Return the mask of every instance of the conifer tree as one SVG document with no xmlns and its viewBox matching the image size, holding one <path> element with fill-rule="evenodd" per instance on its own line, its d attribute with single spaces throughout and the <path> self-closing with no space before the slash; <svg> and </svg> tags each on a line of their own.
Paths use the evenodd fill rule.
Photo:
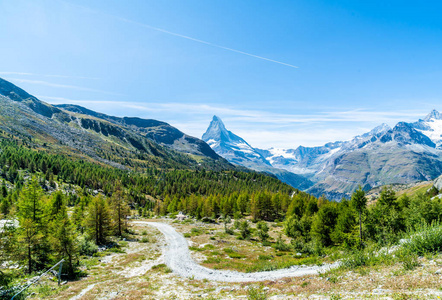
<svg viewBox="0 0 442 300">
<path fill-rule="evenodd" d="M 43 191 L 39 185 L 37 180 L 34 178 L 27 184 L 20 194 L 18 205 L 18 216 L 19 226 L 17 230 L 18 236 L 18 245 L 19 251 L 23 260 L 27 261 L 28 273 L 30 273 L 37 268 L 37 263 L 44 263 L 47 257 L 47 249 L 48 245 L 45 241 L 45 236 L 47 228 L 47 222 L 45 214 L 45 206 L 43 200 Z"/>
<path fill-rule="evenodd" d="M 115 225 L 115 231 L 117 236 L 122 236 L 122 232 L 126 229 L 127 217 L 130 213 L 130 209 L 127 203 L 125 196 L 122 191 L 120 185 L 118 185 L 115 191 L 110 200 L 111 207 L 113 220 Z"/>
<path fill-rule="evenodd" d="M 60 208 L 60 209 L 55 218 L 51 223 L 50 230 L 51 234 L 50 241 L 56 256 L 57 260 L 64 258 L 66 262 L 67 266 L 68 273 L 71 278 L 73 277 L 75 270 L 74 262 L 78 257 L 77 233 L 76 233 L 74 225 L 69 217 L 65 206 Z"/>
<path fill-rule="evenodd" d="M 91 202 L 88 207 L 85 222 L 85 228 L 87 232 L 97 245 L 101 245 L 106 243 L 107 239 L 111 233 L 111 218 L 108 204 L 106 199 L 100 194 L 93 198 Z"/>
<path fill-rule="evenodd" d="M 366 196 L 365 198 L 365 193 L 362 189 L 360 185 L 357 190 L 353 193 L 351 200 L 351 204 L 356 211 L 358 212 L 359 216 L 359 231 L 360 245 L 362 245 L 362 211 L 366 209 L 367 201 Z"/>
</svg>

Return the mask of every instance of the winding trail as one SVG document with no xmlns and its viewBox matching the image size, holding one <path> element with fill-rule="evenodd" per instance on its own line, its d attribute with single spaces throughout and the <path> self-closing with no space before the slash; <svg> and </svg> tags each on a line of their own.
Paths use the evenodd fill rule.
<svg viewBox="0 0 442 300">
<path fill-rule="evenodd" d="M 164 234 L 167 245 L 163 251 L 165 261 L 168 267 L 181 276 L 186 277 L 191 277 L 198 280 L 206 279 L 211 281 L 234 282 L 249 282 L 270 280 L 274 280 L 287 277 L 295 277 L 309 275 L 316 275 L 320 273 L 336 267 L 340 264 L 338 263 L 329 264 L 321 266 L 292 266 L 290 268 L 264 272 L 244 273 L 226 270 L 215 270 L 204 267 L 196 263 L 191 257 L 186 239 L 171 226 L 163 223 L 139 221 L 133 223 L 149 225 L 154 227 Z"/>
</svg>

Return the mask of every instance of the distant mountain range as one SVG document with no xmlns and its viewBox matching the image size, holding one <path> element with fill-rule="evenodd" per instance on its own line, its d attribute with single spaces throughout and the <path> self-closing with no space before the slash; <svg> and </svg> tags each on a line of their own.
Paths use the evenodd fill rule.
<svg viewBox="0 0 442 300">
<path fill-rule="evenodd" d="M 223 157 L 233 164 L 243 166 L 258 171 L 272 174 L 282 181 L 293 186 L 293 187 L 301 189 L 306 189 L 312 186 L 312 182 L 303 176 L 298 175 L 282 168 L 274 168 L 271 164 L 259 151 L 251 146 L 244 140 L 230 131 L 228 131 L 220 118 L 216 116 L 214 116 L 207 130 L 203 135 L 202 138 L 215 152 Z"/>
<path fill-rule="evenodd" d="M 349 141 L 332 142 L 319 147 L 306 147 L 300 146 L 295 149 L 279 149 L 273 148 L 266 150 L 254 148 L 241 138 L 226 130 L 220 118 L 215 116 L 203 138 L 216 152 L 232 163 L 258 170 L 265 170 L 278 176 L 274 170 L 285 170 L 294 175 L 300 175 L 312 182 L 312 186 L 303 186 L 305 190 L 316 196 L 325 195 L 329 198 L 338 200 L 344 197 L 349 197 L 359 184 L 366 190 L 385 184 L 398 183 L 409 183 L 424 180 L 431 180 L 442 174 L 442 116 L 438 111 L 434 110 L 424 118 L 414 123 L 399 122 L 393 129 L 386 124 L 382 124 L 369 132 L 355 137 Z"/>
<path fill-rule="evenodd" d="M 423 119 L 413 123 L 400 122 L 393 128 L 383 124 L 364 134 L 347 141 L 330 142 L 320 147 L 299 147 L 295 149 L 279 149 L 273 148 L 265 150 L 253 147 L 240 137 L 227 130 L 221 119 L 215 116 L 201 140 L 190 136 L 162 121 L 126 117 L 122 118 L 107 115 L 74 105 L 51 105 L 40 100 L 13 84 L 0 78 L 0 135 L 16 139 L 31 147 L 91 160 L 121 168 L 193 169 L 228 170 L 244 170 L 244 167 L 269 174 L 295 187 L 319 196 L 324 194 L 330 199 L 339 199 L 350 196 L 359 184 L 366 190 L 386 184 L 397 183 L 410 183 L 418 181 L 434 179 L 442 174 L 442 115 L 435 109 Z"/>
<path fill-rule="evenodd" d="M 122 118 L 110 116 L 92 111 L 83 107 L 74 105 L 51 105 L 40 100 L 11 83 L 0 78 L 0 129 L 10 135 L 36 147 L 43 145 L 50 151 L 65 153 L 102 162 L 119 168 L 136 167 L 151 167 L 182 169 L 203 168 L 215 170 L 237 169 L 217 154 L 202 140 L 187 135 L 166 123 L 160 121 L 126 117 Z"/>
</svg>

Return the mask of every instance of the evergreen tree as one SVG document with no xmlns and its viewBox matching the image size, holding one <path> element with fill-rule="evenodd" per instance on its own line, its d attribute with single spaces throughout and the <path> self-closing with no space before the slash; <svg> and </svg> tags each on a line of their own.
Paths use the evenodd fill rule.
<svg viewBox="0 0 442 300">
<path fill-rule="evenodd" d="M 66 262 L 67 266 L 68 275 L 72 278 L 74 276 L 75 268 L 74 260 L 78 260 L 78 255 L 77 234 L 74 226 L 67 213 L 66 207 L 61 207 L 55 218 L 52 222 L 50 228 L 51 236 L 50 240 L 54 251 L 54 254 L 58 261 L 64 258 Z"/>
<path fill-rule="evenodd" d="M 267 241 L 269 238 L 270 237 L 268 233 L 269 229 L 269 228 L 266 223 L 261 221 L 257 223 L 257 227 L 258 231 L 257 234 L 261 241 L 263 243 L 267 242 Z"/>
<path fill-rule="evenodd" d="M 360 185 L 358 188 L 353 194 L 351 198 L 351 204 L 354 209 L 358 212 L 359 216 L 359 233 L 360 245 L 362 245 L 362 212 L 366 209 L 367 201 L 366 196 L 365 198 L 365 193 L 362 189 Z"/>
<path fill-rule="evenodd" d="M 55 217 L 65 205 L 64 200 L 64 196 L 62 192 L 60 191 L 58 191 L 54 193 L 53 192 L 50 204 L 50 212 L 52 217 Z"/>
<path fill-rule="evenodd" d="M 240 230 L 241 238 L 243 239 L 247 239 L 249 238 L 251 233 L 249 224 L 247 220 L 244 220 L 240 225 Z"/>
<path fill-rule="evenodd" d="M 91 202 L 88 207 L 86 215 L 85 224 L 85 228 L 90 237 L 94 240 L 97 245 L 101 245 L 106 243 L 108 238 L 111 234 L 111 218 L 108 204 L 106 199 L 100 194 L 93 198 Z"/>
<path fill-rule="evenodd" d="M 39 185 L 37 180 L 34 178 L 27 184 L 20 194 L 18 205 L 18 216 L 19 226 L 17 230 L 18 236 L 18 249 L 23 260 L 27 261 L 28 273 L 30 273 L 35 269 L 37 269 L 47 261 L 48 253 L 48 244 L 46 243 L 47 223 L 45 212 L 45 205 L 43 201 L 43 191 Z"/>
<path fill-rule="evenodd" d="M 115 229 L 116 235 L 121 237 L 123 231 L 127 229 L 127 217 L 130 213 L 130 209 L 128 205 L 125 197 L 121 189 L 121 185 L 118 185 L 115 191 L 110 200 L 111 207 L 113 220 L 115 225 Z"/>
</svg>

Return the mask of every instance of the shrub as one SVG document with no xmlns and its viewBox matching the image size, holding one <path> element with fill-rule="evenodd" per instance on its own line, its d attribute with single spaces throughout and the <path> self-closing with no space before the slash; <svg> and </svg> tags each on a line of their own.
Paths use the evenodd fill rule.
<svg viewBox="0 0 442 300">
<path fill-rule="evenodd" d="M 235 225 L 233 225 L 235 229 L 239 229 L 241 224 L 241 221 L 239 219 L 235 219 L 234 224 Z"/>
<path fill-rule="evenodd" d="M 269 228 L 266 223 L 261 221 L 257 225 L 258 232 L 257 234 L 260 239 L 263 243 L 267 241 L 269 237 L 268 230 L 269 232 Z"/>
<path fill-rule="evenodd" d="M 202 230 L 198 228 L 192 228 L 190 233 L 192 234 L 190 235 L 197 236 L 199 235 L 202 234 Z"/>
<path fill-rule="evenodd" d="M 383 251 L 378 249 L 368 248 L 364 250 L 356 250 L 348 254 L 348 257 L 342 260 L 342 266 L 346 268 L 352 269 L 357 268 L 363 266 L 372 266 L 381 264 L 390 265 L 394 263 L 395 259 L 393 255 L 387 251 Z"/>
<path fill-rule="evenodd" d="M 80 255 L 92 256 L 93 255 L 98 252 L 98 246 L 93 243 L 92 241 L 88 240 L 83 236 L 80 236 L 78 240 L 79 240 L 79 249 Z"/>
<path fill-rule="evenodd" d="M 267 293 L 262 288 L 258 288 L 250 287 L 248 291 L 248 294 L 247 299 L 252 300 L 266 300 L 267 298 Z"/>
<path fill-rule="evenodd" d="M 240 225 L 240 230 L 241 238 L 243 239 L 247 239 L 249 238 L 251 233 L 248 221 L 246 220 L 244 220 Z"/>
<path fill-rule="evenodd" d="M 442 225 L 438 222 L 434 222 L 429 225 L 427 223 L 417 226 L 416 230 L 410 231 L 407 235 L 406 241 L 403 243 L 403 247 L 414 253 L 419 255 L 423 255 L 427 253 L 434 253 L 442 251 Z"/>
<path fill-rule="evenodd" d="M 230 248 L 225 248 L 224 250 L 230 258 L 234 258 L 238 259 L 246 257 L 245 255 L 241 254 L 234 250 Z"/>
<path fill-rule="evenodd" d="M 272 259 L 272 256 L 268 255 L 259 255 L 258 259 L 261 260 L 268 260 Z"/>
<path fill-rule="evenodd" d="M 280 234 L 275 245 L 275 249 L 281 251 L 290 251 L 291 249 L 290 245 L 289 245 L 283 242 L 282 235 Z"/>
</svg>

